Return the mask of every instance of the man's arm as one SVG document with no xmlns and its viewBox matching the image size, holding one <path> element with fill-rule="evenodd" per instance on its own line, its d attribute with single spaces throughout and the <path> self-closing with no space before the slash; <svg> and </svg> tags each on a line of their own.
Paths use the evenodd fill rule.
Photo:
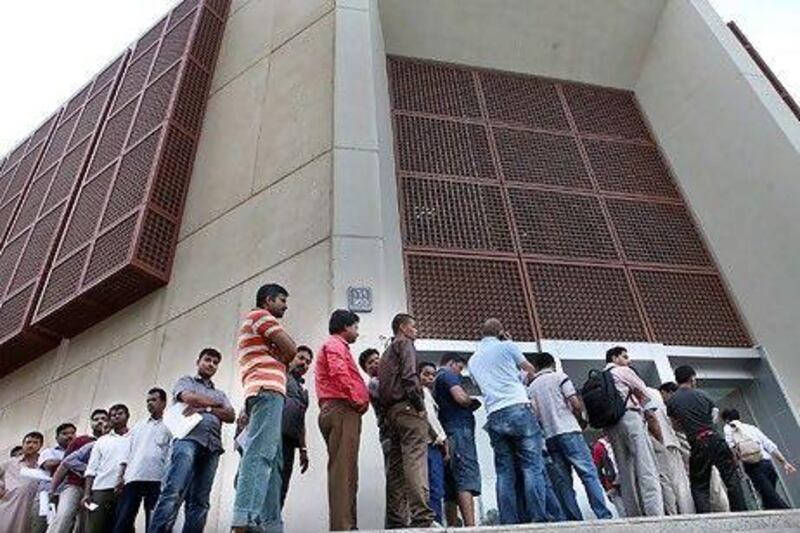
<svg viewBox="0 0 800 533">
<path fill-rule="evenodd" d="M 284 365 L 289 365 L 296 355 L 296 345 L 292 338 L 285 332 L 276 318 L 267 312 L 264 312 L 253 324 L 253 329 L 257 335 L 261 336 L 265 341 L 274 345 L 276 349 L 278 357 Z"/>
<path fill-rule="evenodd" d="M 526 373 L 529 380 L 532 381 L 535 375 L 536 371 L 532 364 L 527 360 L 518 346 L 509 340 L 506 343 L 509 348 L 510 349 L 518 367 Z"/>
<path fill-rule="evenodd" d="M 644 414 L 650 434 L 659 442 L 663 444 L 663 435 L 661 427 L 659 422 L 655 414 L 652 410 L 645 410 Z"/>
<path fill-rule="evenodd" d="M 48 454 L 44 457 L 40 457 L 38 464 L 39 468 L 46 471 L 52 475 L 62 460 L 52 457 L 52 454 Z"/>
<path fill-rule="evenodd" d="M 346 360 L 348 356 L 344 349 L 332 348 L 329 344 L 323 348 L 323 355 L 326 359 L 329 374 L 332 380 L 337 381 L 341 386 L 345 388 L 348 396 L 348 401 L 353 409 L 363 414 L 368 408 L 369 402 L 367 399 L 363 404 L 359 401 L 358 396 L 351 383 L 352 378 Z"/>
<path fill-rule="evenodd" d="M 789 462 L 786 459 L 780 451 L 776 444 L 770 439 L 759 429 L 753 425 L 753 429 L 756 434 L 761 445 L 775 460 L 783 466 L 784 470 L 787 474 L 792 474 L 796 472 L 796 468 Z"/>
<path fill-rule="evenodd" d="M 217 407 L 212 407 L 211 412 L 213 414 L 219 418 L 221 422 L 226 423 L 233 423 L 236 419 L 235 410 L 227 399 L 227 396 L 225 396 L 221 406 Z"/>
<path fill-rule="evenodd" d="M 566 400 L 572 412 L 579 424 L 582 429 L 585 429 L 588 425 L 588 423 L 584 417 L 583 414 L 584 409 L 582 401 L 579 396 L 576 394 L 571 396 Z"/>
<path fill-rule="evenodd" d="M 83 505 L 91 501 L 91 494 L 93 483 L 102 459 L 102 443 L 99 447 L 97 442 L 92 449 L 86 470 L 84 489 L 84 495 L 82 501 Z"/>
<path fill-rule="evenodd" d="M 416 366 L 416 352 L 411 341 L 404 341 L 400 347 L 399 359 L 400 367 L 400 382 L 405 392 L 406 397 L 413 407 L 419 411 L 425 410 L 425 405 L 421 387 L 417 373 Z"/>
</svg>

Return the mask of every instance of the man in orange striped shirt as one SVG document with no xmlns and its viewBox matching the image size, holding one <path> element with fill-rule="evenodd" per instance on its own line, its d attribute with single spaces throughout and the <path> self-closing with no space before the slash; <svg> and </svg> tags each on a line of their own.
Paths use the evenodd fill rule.
<svg viewBox="0 0 800 533">
<path fill-rule="evenodd" d="M 248 434 L 249 442 L 240 463 L 232 524 L 232 531 L 258 531 L 279 532 L 283 530 L 280 512 L 281 472 L 282 455 L 281 444 L 281 422 L 286 390 L 286 368 L 296 354 L 295 343 L 278 321 L 284 314 L 287 308 L 288 290 L 276 284 L 268 284 L 259 288 L 256 297 L 256 308 L 247 313 L 241 326 L 238 341 L 238 354 L 241 379 L 245 397 L 245 408 L 249 418 Z"/>
</svg>

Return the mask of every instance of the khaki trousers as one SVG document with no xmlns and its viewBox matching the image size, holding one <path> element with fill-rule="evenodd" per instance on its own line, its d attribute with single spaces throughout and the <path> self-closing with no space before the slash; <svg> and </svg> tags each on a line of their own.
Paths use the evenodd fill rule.
<svg viewBox="0 0 800 533">
<path fill-rule="evenodd" d="M 667 447 L 651 437 L 659 470 L 659 478 L 661 485 L 665 511 L 667 515 L 688 514 L 695 514 L 695 509 L 689 480 L 679 448 Z"/>
<path fill-rule="evenodd" d="M 84 531 L 85 512 L 81 512 L 80 503 L 83 496 L 83 487 L 72 485 L 66 485 L 60 494 L 56 510 L 56 514 L 54 519 L 47 529 L 47 533 L 71 533 L 77 519 L 79 525 L 74 529 L 80 533 Z"/>
<path fill-rule="evenodd" d="M 322 406 L 319 417 L 319 427 L 325 441 L 328 453 L 328 491 L 330 530 L 335 531 L 353 530 L 357 528 L 358 459 L 361 428 L 361 415 L 345 401 L 339 400 L 326 401 Z"/>
<path fill-rule="evenodd" d="M 434 514 L 429 505 L 429 488 L 427 459 L 429 435 L 427 418 L 425 412 L 419 412 L 404 401 L 392 406 L 387 410 L 386 417 L 389 435 L 391 441 L 386 475 L 387 479 L 387 520 L 389 528 L 406 527 L 430 527 L 434 520 Z"/>
</svg>

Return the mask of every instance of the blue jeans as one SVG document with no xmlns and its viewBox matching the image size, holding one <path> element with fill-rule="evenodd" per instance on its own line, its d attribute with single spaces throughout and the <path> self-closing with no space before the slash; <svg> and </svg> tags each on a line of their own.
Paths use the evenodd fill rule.
<svg viewBox="0 0 800 533">
<path fill-rule="evenodd" d="M 546 499 L 545 503 L 548 521 L 555 522 L 566 521 L 566 516 L 563 509 L 560 495 L 564 482 L 559 471 L 557 470 L 550 457 L 544 452 L 543 456 L 544 458 L 546 474 Z"/>
<path fill-rule="evenodd" d="M 489 435 L 494 452 L 495 467 L 497 478 L 496 487 L 500 524 L 523 523 L 533 521 L 541 522 L 547 520 L 547 514 L 545 510 L 546 488 L 544 465 L 542 454 L 543 441 L 540 426 L 529 405 L 525 403 L 511 406 L 489 414 L 485 428 Z M 517 502 L 516 492 L 516 479 L 519 475 L 524 495 L 525 508 L 521 509 Z"/>
<path fill-rule="evenodd" d="M 583 517 L 577 503 L 574 490 L 572 486 L 572 469 L 576 471 L 585 488 L 591 508 L 598 519 L 610 519 L 612 515 L 605 502 L 604 492 L 588 446 L 582 434 L 578 432 L 572 432 L 554 436 L 546 440 L 546 445 L 555 467 L 561 474 L 561 478 L 568 481 L 558 492 L 561 500 L 562 506 L 568 520 L 582 520 Z"/>
<path fill-rule="evenodd" d="M 204 529 L 209 507 L 209 498 L 218 464 L 220 453 L 211 451 L 193 440 L 175 440 L 172 446 L 171 461 L 161 493 L 153 513 L 151 524 L 149 529 L 149 533 L 167 533 L 172 531 L 181 504 L 186 501 L 183 533 L 201 533 Z"/>
<path fill-rule="evenodd" d="M 439 524 L 443 524 L 443 511 L 442 509 L 445 489 L 444 486 L 444 459 L 441 447 L 432 445 L 428 445 L 428 466 L 429 488 L 429 504 L 435 515 L 435 519 Z"/>
<path fill-rule="evenodd" d="M 256 531 L 281 532 L 283 528 L 281 517 L 281 498 L 283 459 L 282 454 L 282 431 L 281 422 L 285 397 L 277 392 L 263 391 L 257 395 L 248 399 L 249 421 L 248 430 L 249 444 L 240 462 L 232 522 L 232 527 L 247 527 Z"/>
</svg>

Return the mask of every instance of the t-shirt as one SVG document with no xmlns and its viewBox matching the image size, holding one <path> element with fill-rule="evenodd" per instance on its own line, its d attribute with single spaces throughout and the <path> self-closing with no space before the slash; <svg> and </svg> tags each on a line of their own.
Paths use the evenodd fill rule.
<svg viewBox="0 0 800 533">
<path fill-rule="evenodd" d="M 699 432 L 706 430 L 713 430 L 713 410 L 715 406 L 712 400 L 703 392 L 693 388 L 679 388 L 667 402 L 667 414 L 679 423 L 690 443 L 694 442 Z"/>
<path fill-rule="evenodd" d="M 238 340 L 238 359 L 241 379 L 245 399 L 257 394 L 263 389 L 273 391 L 286 396 L 286 367 L 278 358 L 275 345 L 270 340 L 274 335 L 283 330 L 282 326 L 270 312 L 264 309 L 253 309 L 246 315 L 240 328 Z"/>
<path fill-rule="evenodd" d="M 525 357 L 517 345 L 510 341 L 502 341 L 494 337 L 486 337 L 480 341 L 476 352 L 469 359 L 468 366 L 471 373 L 485 397 L 485 407 L 489 414 L 514 405 L 529 403 L 525 387 L 519 378 L 519 365 L 525 361 Z"/>
<path fill-rule="evenodd" d="M 565 373 L 551 369 L 546 369 L 537 373 L 528 388 L 528 394 L 534 406 L 546 438 L 550 438 L 558 435 L 575 432 L 580 432 L 581 428 L 568 404 L 568 398 L 576 396 L 577 392 L 571 380 Z"/>
<path fill-rule="evenodd" d="M 456 374 L 452 371 L 446 368 L 439 369 L 439 371 L 435 381 L 433 394 L 435 400 L 439 407 L 439 419 L 446 432 L 452 432 L 458 429 L 467 428 L 474 429 L 475 421 L 472 409 L 461 406 L 453 399 L 451 392 L 451 388 L 455 386 L 462 386 L 462 376 Z"/>
</svg>

